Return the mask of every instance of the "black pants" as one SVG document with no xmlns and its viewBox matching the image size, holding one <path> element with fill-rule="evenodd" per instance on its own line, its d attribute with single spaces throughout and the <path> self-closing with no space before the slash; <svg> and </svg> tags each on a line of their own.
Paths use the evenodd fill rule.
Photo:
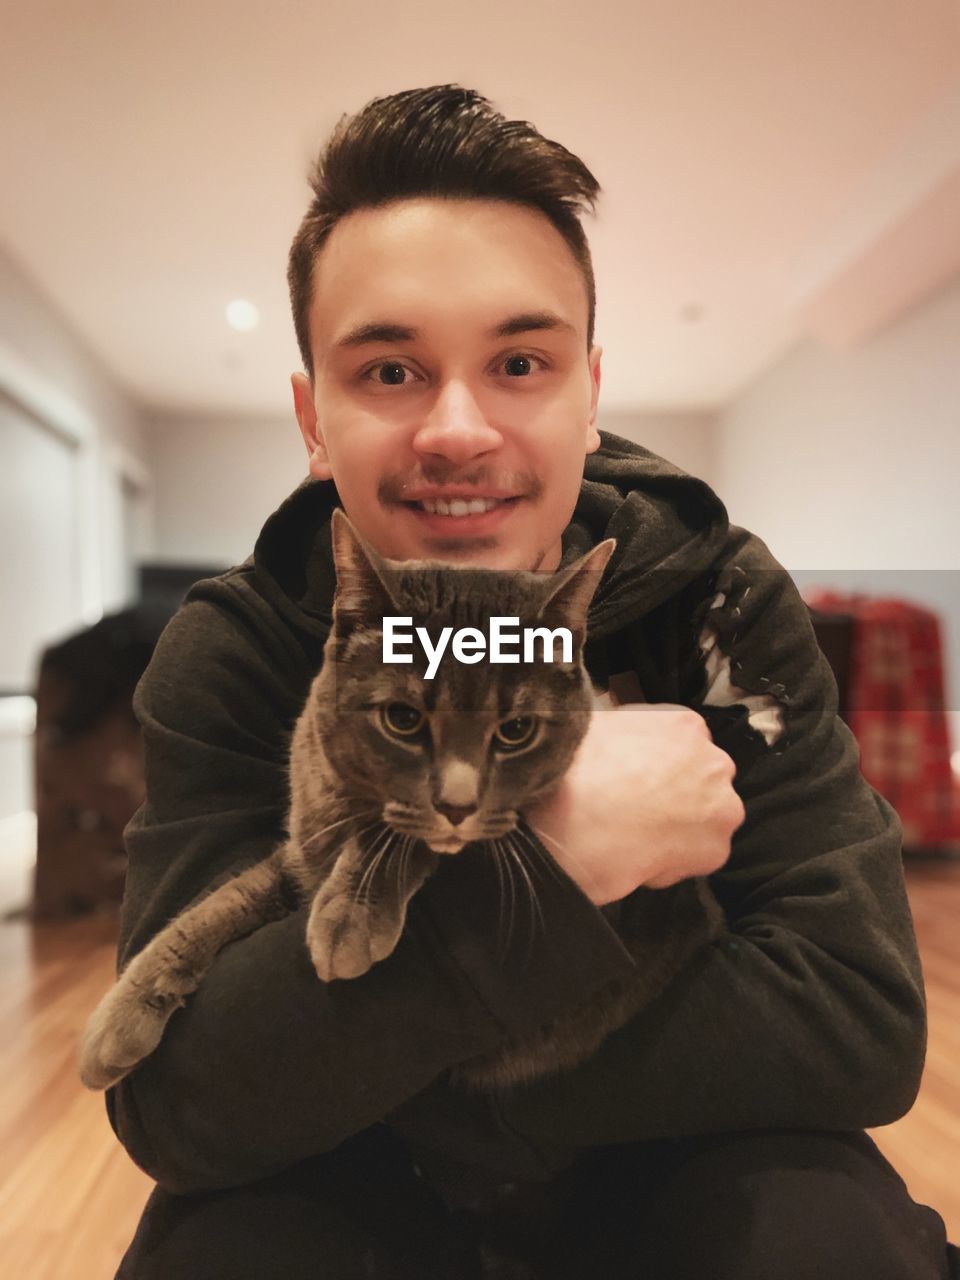
<svg viewBox="0 0 960 1280">
<path fill-rule="evenodd" d="M 775 1132 L 595 1148 L 549 1184 L 517 1188 L 494 1213 L 449 1212 L 380 1125 L 332 1153 L 250 1186 L 194 1196 L 175 1196 L 155 1188 L 115 1280 L 482 1280 L 863 1280 L 948 1280 L 960 1274 L 940 1216 L 910 1199 L 904 1184 L 865 1134 Z"/>
</svg>

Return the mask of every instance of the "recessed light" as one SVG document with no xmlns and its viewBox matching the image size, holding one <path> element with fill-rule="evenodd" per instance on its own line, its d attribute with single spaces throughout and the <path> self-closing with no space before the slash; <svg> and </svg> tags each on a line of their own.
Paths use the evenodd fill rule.
<svg viewBox="0 0 960 1280">
<path fill-rule="evenodd" d="M 253 303 L 243 299 L 235 299 L 226 306 L 226 318 L 231 327 L 238 331 L 245 332 L 253 329 L 259 324 L 259 311 Z"/>
</svg>

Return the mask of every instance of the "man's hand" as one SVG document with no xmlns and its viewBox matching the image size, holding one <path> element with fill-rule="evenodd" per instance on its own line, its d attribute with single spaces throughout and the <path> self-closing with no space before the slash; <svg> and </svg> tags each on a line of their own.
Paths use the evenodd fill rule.
<svg viewBox="0 0 960 1280">
<path fill-rule="evenodd" d="M 745 809 L 732 784 L 737 768 L 729 755 L 714 744 L 705 720 L 689 707 L 673 704 L 628 704 L 609 710 L 595 710 L 580 748 L 556 791 L 529 808 L 524 816 L 553 857 L 597 907 L 624 898 L 639 886 L 662 889 L 686 878 L 711 874 L 728 860 L 733 832 L 744 822 Z"/>
</svg>

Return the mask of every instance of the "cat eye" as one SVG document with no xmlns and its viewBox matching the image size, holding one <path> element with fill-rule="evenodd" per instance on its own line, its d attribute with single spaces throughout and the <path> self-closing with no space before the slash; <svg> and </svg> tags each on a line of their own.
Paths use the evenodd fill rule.
<svg viewBox="0 0 960 1280">
<path fill-rule="evenodd" d="M 527 744 L 533 736 L 537 727 L 537 718 L 532 716 L 520 716 L 505 721 L 498 725 L 494 734 L 496 743 L 499 747 L 514 750 Z"/>
<path fill-rule="evenodd" d="M 391 732 L 399 736 L 409 737 L 417 733 L 426 721 L 423 713 L 413 706 L 397 701 L 384 705 L 381 715 L 384 726 Z"/>
</svg>

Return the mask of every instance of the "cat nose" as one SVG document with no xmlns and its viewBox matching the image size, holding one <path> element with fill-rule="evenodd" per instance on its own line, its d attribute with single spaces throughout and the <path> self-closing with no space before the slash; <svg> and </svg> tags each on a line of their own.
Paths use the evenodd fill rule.
<svg viewBox="0 0 960 1280">
<path fill-rule="evenodd" d="M 461 806 L 447 804 L 442 802 L 436 802 L 434 805 L 435 810 L 448 818 L 451 823 L 455 826 L 459 825 L 464 819 L 477 810 L 477 804 Z"/>
</svg>

